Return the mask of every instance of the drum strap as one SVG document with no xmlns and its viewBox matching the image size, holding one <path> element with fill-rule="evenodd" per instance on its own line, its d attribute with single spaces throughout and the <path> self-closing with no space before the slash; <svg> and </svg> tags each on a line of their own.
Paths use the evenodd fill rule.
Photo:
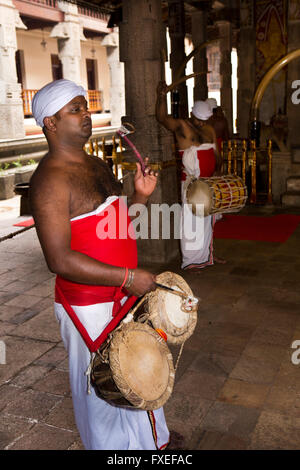
<svg viewBox="0 0 300 470">
<path fill-rule="evenodd" d="M 129 297 L 122 307 L 121 305 L 117 313 L 113 309 L 113 318 L 107 326 L 101 333 L 95 341 L 92 341 L 87 331 L 83 325 L 80 321 L 74 310 L 67 300 L 60 287 L 56 284 L 56 294 L 61 302 L 64 308 L 73 322 L 75 327 L 81 335 L 86 345 L 90 351 L 91 355 L 91 359 L 86 371 L 84 372 L 87 377 L 87 393 L 90 394 L 91 392 L 91 377 L 90 379 L 91 374 L 93 361 L 97 350 L 101 345 L 107 338 L 109 334 L 115 329 L 122 319 L 128 312 L 136 301 L 137 297 L 133 296 Z M 115 302 L 114 307 L 119 304 Z"/>
<path fill-rule="evenodd" d="M 184 341 L 181 345 L 180 350 L 178 354 L 177 361 L 176 359 L 176 364 L 174 370 L 175 368 L 175 373 L 176 373 L 180 358 L 181 358 L 182 353 L 185 342 Z"/>
<path fill-rule="evenodd" d="M 109 324 L 106 327 L 94 341 L 91 339 L 86 329 L 79 319 L 74 310 L 67 300 L 62 290 L 59 285 L 56 285 L 56 293 L 61 303 L 73 322 L 76 328 L 81 335 L 86 345 L 91 352 L 95 352 L 106 339 L 108 336 L 119 323 L 128 312 L 137 300 L 137 297 L 133 296 L 129 297 L 122 306 L 119 302 L 118 298 L 116 303 L 115 301 L 114 307 L 118 304 L 118 311 L 113 310 L 113 317 Z"/>
</svg>

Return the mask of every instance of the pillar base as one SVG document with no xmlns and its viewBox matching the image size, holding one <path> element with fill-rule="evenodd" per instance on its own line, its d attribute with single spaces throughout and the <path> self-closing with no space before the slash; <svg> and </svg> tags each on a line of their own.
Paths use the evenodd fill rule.
<svg viewBox="0 0 300 470">
<path fill-rule="evenodd" d="M 25 137 L 24 117 L 23 110 L 23 103 L 20 97 L 21 91 L 21 86 L 17 83 L 12 84 L 1 81 L 0 84 L 0 139 L 17 139 Z"/>
</svg>

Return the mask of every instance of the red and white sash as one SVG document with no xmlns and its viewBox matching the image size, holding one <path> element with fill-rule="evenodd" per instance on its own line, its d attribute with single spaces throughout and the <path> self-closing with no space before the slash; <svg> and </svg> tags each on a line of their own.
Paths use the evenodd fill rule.
<svg viewBox="0 0 300 470">
<path fill-rule="evenodd" d="M 122 198 L 110 197 L 97 210 L 71 220 L 71 249 L 82 253 L 103 263 L 133 269 L 137 267 L 137 248 L 127 208 Z M 122 302 L 124 298 L 128 296 L 127 292 L 119 287 L 81 284 L 70 281 L 57 275 L 55 290 L 55 301 L 62 304 L 91 352 L 95 352 L 102 343 L 135 303 L 137 298 L 133 296 Z M 86 306 L 106 302 L 113 302 L 112 320 L 95 340 L 91 338 L 87 330 L 71 306 Z M 113 224 L 113 236 L 109 237 L 99 233 L 99 228 L 107 227 L 107 232 L 110 228 L 108 224 Z"/>
<path fill-rule="evenodd" d="M 183 150 L 179 150 L 179 154 L 182 159 L 182 164 L 181 181 L 185 181 L 188 175 L 190 175 L 197 178 L 202 177 L 208 177 L 212 176 L 215 170 L 216 165 L 216 161 L 214 149 L 215 149 L 215 145 L 211 143 L 207 143 L 196 146 L 191 146 L 190 148 Z"/>
</svg>

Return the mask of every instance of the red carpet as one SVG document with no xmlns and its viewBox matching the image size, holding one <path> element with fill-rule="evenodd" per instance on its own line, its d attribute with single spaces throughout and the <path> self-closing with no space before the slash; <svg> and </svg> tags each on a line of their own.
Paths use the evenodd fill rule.
<svg viewBox="0 0 300 470">
<path fill-rule="evenodd" d="M 30 219 L 27 219 L 23 221 L 13 225 L 13 226 L 22 227 L 26 227 L 30 226 L 34 224 L 34 222 L 33 218 L 28 218 Z"/>
<path fill-rule="evenodd" d="M 300 222 L 300 216 L 283 214 L 267 217 L 252 216 L 232 215 L 224 215 L 222 220 L 218 221 L 215 225 L 214 232 L 214 238 L 231 239 L 284 243 L 293 233 Z"/>
</svg>

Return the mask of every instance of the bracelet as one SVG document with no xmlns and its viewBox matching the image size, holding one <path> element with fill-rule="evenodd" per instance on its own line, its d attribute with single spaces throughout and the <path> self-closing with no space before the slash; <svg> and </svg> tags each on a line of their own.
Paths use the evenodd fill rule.
<svg viewBox="0 0 300 470">
<path fill-rule="evenodd" d="M 128 272 L 128 278 L 124 285 L 124 286 L 126 289 L 130 287 L 132 284 L 134 280 L 134 270 L 130 269 Z"/>
<path fill-rule="evenodd" d="M 126 266 L 125 270 L 126 268 L 124 279 L 120 287 L 121 290 L 125 284 L 127 280 L 128 274 L 128 269 Z"/>
</svg>

